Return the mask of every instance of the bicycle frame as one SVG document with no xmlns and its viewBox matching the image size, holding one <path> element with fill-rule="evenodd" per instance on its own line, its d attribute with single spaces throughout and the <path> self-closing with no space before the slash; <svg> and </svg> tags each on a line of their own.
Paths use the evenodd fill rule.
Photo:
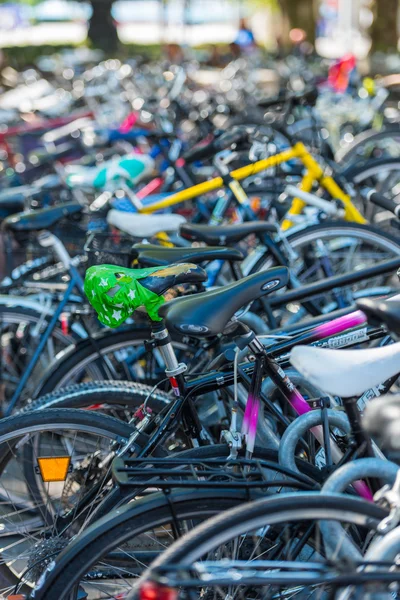
<svg viewBox="0 0 400 600">
<path fill-rule="evenodd" d="M 313 409 L 297 390 L 280 366 L 285 362 L 288 350 L 299 343 L 306 343 L 317 339 L 328 345 L 342 333 L 348 330 L 350 338 L 346 340 L 339 338 L 339 343 L 334 343 L 336 347 L 358 344 L 361 340 L 353 335 L 360 327 L 366 329 L 366 317 L 359 310 L 326 324 L 318 326 L 287 341 L 285 347 L 279 344 L 267 349 L 255 338 L 257 343 L 256 350 L 259 355 L 258 361 L 243 363 L 238 367 L 238 380 L 246 386 L 249 391 L 249 395 L 245 411 L 248 433 L 255 438 L 258 415 L 257 405 L 260 401 L 264 403 L 275 417 L 285 426 L 289 426 L 289 421 L 275 405 L 263 394 L 261 385 L 262 375 L 271 376 L 279 389 L 298 415 L 303 414 Z M 146 446 L 138 448 L 136 458 L 146 458 L 168 436 L 174 432 L 181 416 L 185 430 L 192 438 L 194 445 L 203 445 L 205 441 L 201 433 L 202 429 L 194 404 L 193 398 L 207 392 L 216 391 L 232 386 L 235 382 L 233 368 L 226 371 L 216 371 L 193 378 L 186 378 L 182 366 L 178 364 L 163 322 L 154 324 L 153 346 L 158 348 L 162 354 L 167 366 L 177 365 L 179 373 L 175 375 L 165 369 L 177 398 L 168 406 L 166 414 L 159 419 L 155 431 L 151 434 Z M 139 427 L 117 452 L 117 458 L 132 458 L 136 438 L 143 428 Z M 98 491 L 97 483 L 79 502 L 79 510 L 94 498 Z M 360 495 L 368 499 L 372 498 L 369 488 L 362 482 L 355 484 Z M 62 528 L 66 527 L 72 516 L 67 514 L 59 519 Z M 364 335 L 364 339 L 376 339 L 378 332 L 373 328 L 369 333 Z M 142 421 L 145 427 L 151 414 L 142 409 Z M 397 377 L 386 383 L 388 390 Z M 263 372 L 257 372 L 255 367 L 258 362 Z M 278 353 L 279 347 L 280 358 L 276 360 L 273 354 Z M 380 328 L 379 332 L 382 338 L 386 334 Z M 78 508 L 71 512 L 76 515 Z"/>
<path fill-rule="evenodd" d="M 299 188 L 306 192 L 311 192 L 315 181 L 328 192 L 332 198 L 340 200 L 344 207 L 346 220 L 361 223 L 367 223 L 352 202 L 349 195 L 344 192 L 331 176 L 325 175 L 321 167 L 308 151 L 302 142 L 298 142 L 289 149 L 267 158 L 245 166 L 231 172 L 230 177 L 238 181 L 246 178 L 294 159 L 299 159 L 306 168 Z M 140 213 L 150 213 L 167 208 L 216 190 L 224 186 L 224 181 L 222 177 L 216 177 L 206 182 L 198 184 L 178 192 L 158 202 L 139 208 Z M 294 222 L 289 218 L 300 214 L 306 204 L 299 198 L 294 198 L 287 217 L 282 224 L 282 229 L 286 230 L 292 226 Z M 240 204 L 240 194 L 238 200 Z"/>
<path fill-rule="evenodd" d="M 359 310 L 312 329 L 274 347 L 266 349 L 256 336 L 248 345 L 256 357 L 256 362 L 242 364 L 238 369 L 238 374 L 242 383 L 246 384 L 249 390 L 243 422 L 243 431 L 246 435 L 246 443 L 250 456 L 255 443 L 260 400 L 278 417 L 279 412 L 270 400 L 261 393 L 262 373 L 270 378 L 296 413 L 301 415 L 313 410 L 310 405 L 283 370 L 275 356 L 279 354 L 282 360 L 290 349 L 300 343 L 314 343 L 324 341 L 323 345 L 332 345 L 331 339 L 336 339 L 334 347 L 353 345 L 368 340 L 366 316 Z M 177 397 L 144 448 L 139 451 L 139 457 L 147 457 L 162 440 L 174 430 L 178 416 L 182 414 L 185 431 L 194 437 L 198 444 L 202 444 L 201 426 L 193 404 L 192 396 L 196 396 L 208 391 L 214 391 L 235 384 L 232 370 L 228 372 L 219 371 L 187 381 L 182 371 L 177 375 L 168 375 L 173 389 Z M 372 496 L 368 487 L 362 482 L 356 482 L 355 487 L 361 496 L 370 500 Z M 334 441 L 330 441 L 333 460 L 337 463 L 342 460 L 343 454 Z M 357 430 L 358 410 L 347 411 L 352 430 Z M 322 425 L 311 430 L 321 444 L 326 442 Z M 163 343 L 159 348 L 166 350 L 168 333 L 162 324 L 157 326 L 164 332 Z M 386 381 L 383 387 L 389 389 L 396 378 Z M 363 440 L 357 438 L 356 442 L 360 451 Z M 348 331 L 347 337 L 342 335 L 342 339 L 336 337 Z M 382 338 L 386 334 L 380 329 Z M 387 338 L 384 343 L 388 343 L 391 339 Z M 279 419 L 286 424 L 284 417 Z M 252 379 L 248 376 L 252 373 Z"/>
<path fill-rule="evenodd" d="M 36 349 L 23 374 L 5 412 L 5 416 L 10 416 L 16 405 L 33 371 L 57 323 L 76 287 L 80 294 L 84 297 L 83 281 L 77 269 L 72 265 L 69 266 L 70 281 L 63 297 L 63 298 L 53 313 Z"/>
</svg>

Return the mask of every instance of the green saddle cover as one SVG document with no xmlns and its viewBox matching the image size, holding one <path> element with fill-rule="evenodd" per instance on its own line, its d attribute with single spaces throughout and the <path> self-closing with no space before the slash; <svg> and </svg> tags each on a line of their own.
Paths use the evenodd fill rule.
<svg viewBox="0 0 400 600">
<path fill-rule="evenodd" d="M 163 297 L 158 295 L 141 285 L 139 281 L 166 267 L 159 267 L 143 269 L 132 269 L 110 265 L 91 266 L 86 272 L 84 287 L 85 294 L 96 312 L 100 321 L 105 325 L 112 328 L 120 326 L 140 305 L 145 307 L 150 318 L 154 321 L 162 320 L 158 315 L 158 309 L 165 301 Z"/>
</svg>

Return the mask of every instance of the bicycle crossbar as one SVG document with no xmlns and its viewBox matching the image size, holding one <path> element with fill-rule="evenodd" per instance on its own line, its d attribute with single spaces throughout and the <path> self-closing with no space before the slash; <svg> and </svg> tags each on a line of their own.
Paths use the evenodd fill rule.
<svg viewBox="0 0 400 600">
<path fill-rule="evenodd" d="M 400 256 L 395 258 L 361 270 L 359 271 L 347 273 L 330 277 L 320 282 L 313 283 L 297 288 L 267 299 L 269 305 L 274 307 L 281 306 L 294 301 L 300 301 L 318 294 L 330 291 L 333 289 L 359 282 L 360 281 L 395 271 L 400 268 Z"/>
</svg>

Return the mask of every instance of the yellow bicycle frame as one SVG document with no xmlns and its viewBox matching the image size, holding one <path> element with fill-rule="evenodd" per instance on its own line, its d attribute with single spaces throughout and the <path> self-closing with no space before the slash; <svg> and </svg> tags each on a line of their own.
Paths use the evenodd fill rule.
<svg viewBox="0 0 400 600">
<path fill-rule="evenodd" d="M 306 169 L 299 187 L 306 192 L 311 192 L 315 181 L 328 192 L 332 198 L 340 200 L 344 207 L 346 220 L 359 223 L 367 223 L 366 219 L 362 216 L 352 202 L 350 196 L 344 192 L 331 176 L 326 176 L 318 163 L 307 150 L 303 143 L 297 142 L 293 147 L 278 154 L 234 170 L 230 174 L 233 179 L 239 181 L 267 169 L 272 168 L 293 159 L 299 159 Z M 200 196 L 223 187 L 225 183 L 220 176 L 193 186 L 175 193 L 160 201 L 140 209 L 140 213 L 151 213 Z M 282 229 L 286 230 L 292 226 L 293 222 L 289 217 L 301 214 L 306 203 L 298 198 L 294 198 L 290 209 L 282 225 Z"/>
</svg>

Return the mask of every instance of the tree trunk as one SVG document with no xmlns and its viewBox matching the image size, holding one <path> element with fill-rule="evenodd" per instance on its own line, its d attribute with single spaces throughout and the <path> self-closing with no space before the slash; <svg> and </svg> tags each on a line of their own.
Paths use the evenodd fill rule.
<svg viewBox="0 0 400 600">
<path fill-rule="evenodd" d="M 119 42 L 116 28 L 111 15 L 111 8 L 114 0 L 91 0 L 91 3 L 93 11 L 88 30 L 88 37 L 94 47 L 99 48 L 109 54 L 111 54 L 117 50 Z"/>
<path fill-rule="evenodd" d="M 398 37 L 398 28 L 397 24 L 398 12 L 398 0 L 375 0 L 374 13 L 374 20 L 371 29 L 371 36 L 372 44 L 371 51 L 397 51 Z"/>
<path fill-rule="evenodd" d="M 315 43 L 315 36 L 316 30 L 314 0 L 279 0 L 279 2 L 284 20 L 287 22 L 289 29 L 298 28 L 302 29 L 306 32 L 308 41 L 313 44 Z"/>
</svg>

